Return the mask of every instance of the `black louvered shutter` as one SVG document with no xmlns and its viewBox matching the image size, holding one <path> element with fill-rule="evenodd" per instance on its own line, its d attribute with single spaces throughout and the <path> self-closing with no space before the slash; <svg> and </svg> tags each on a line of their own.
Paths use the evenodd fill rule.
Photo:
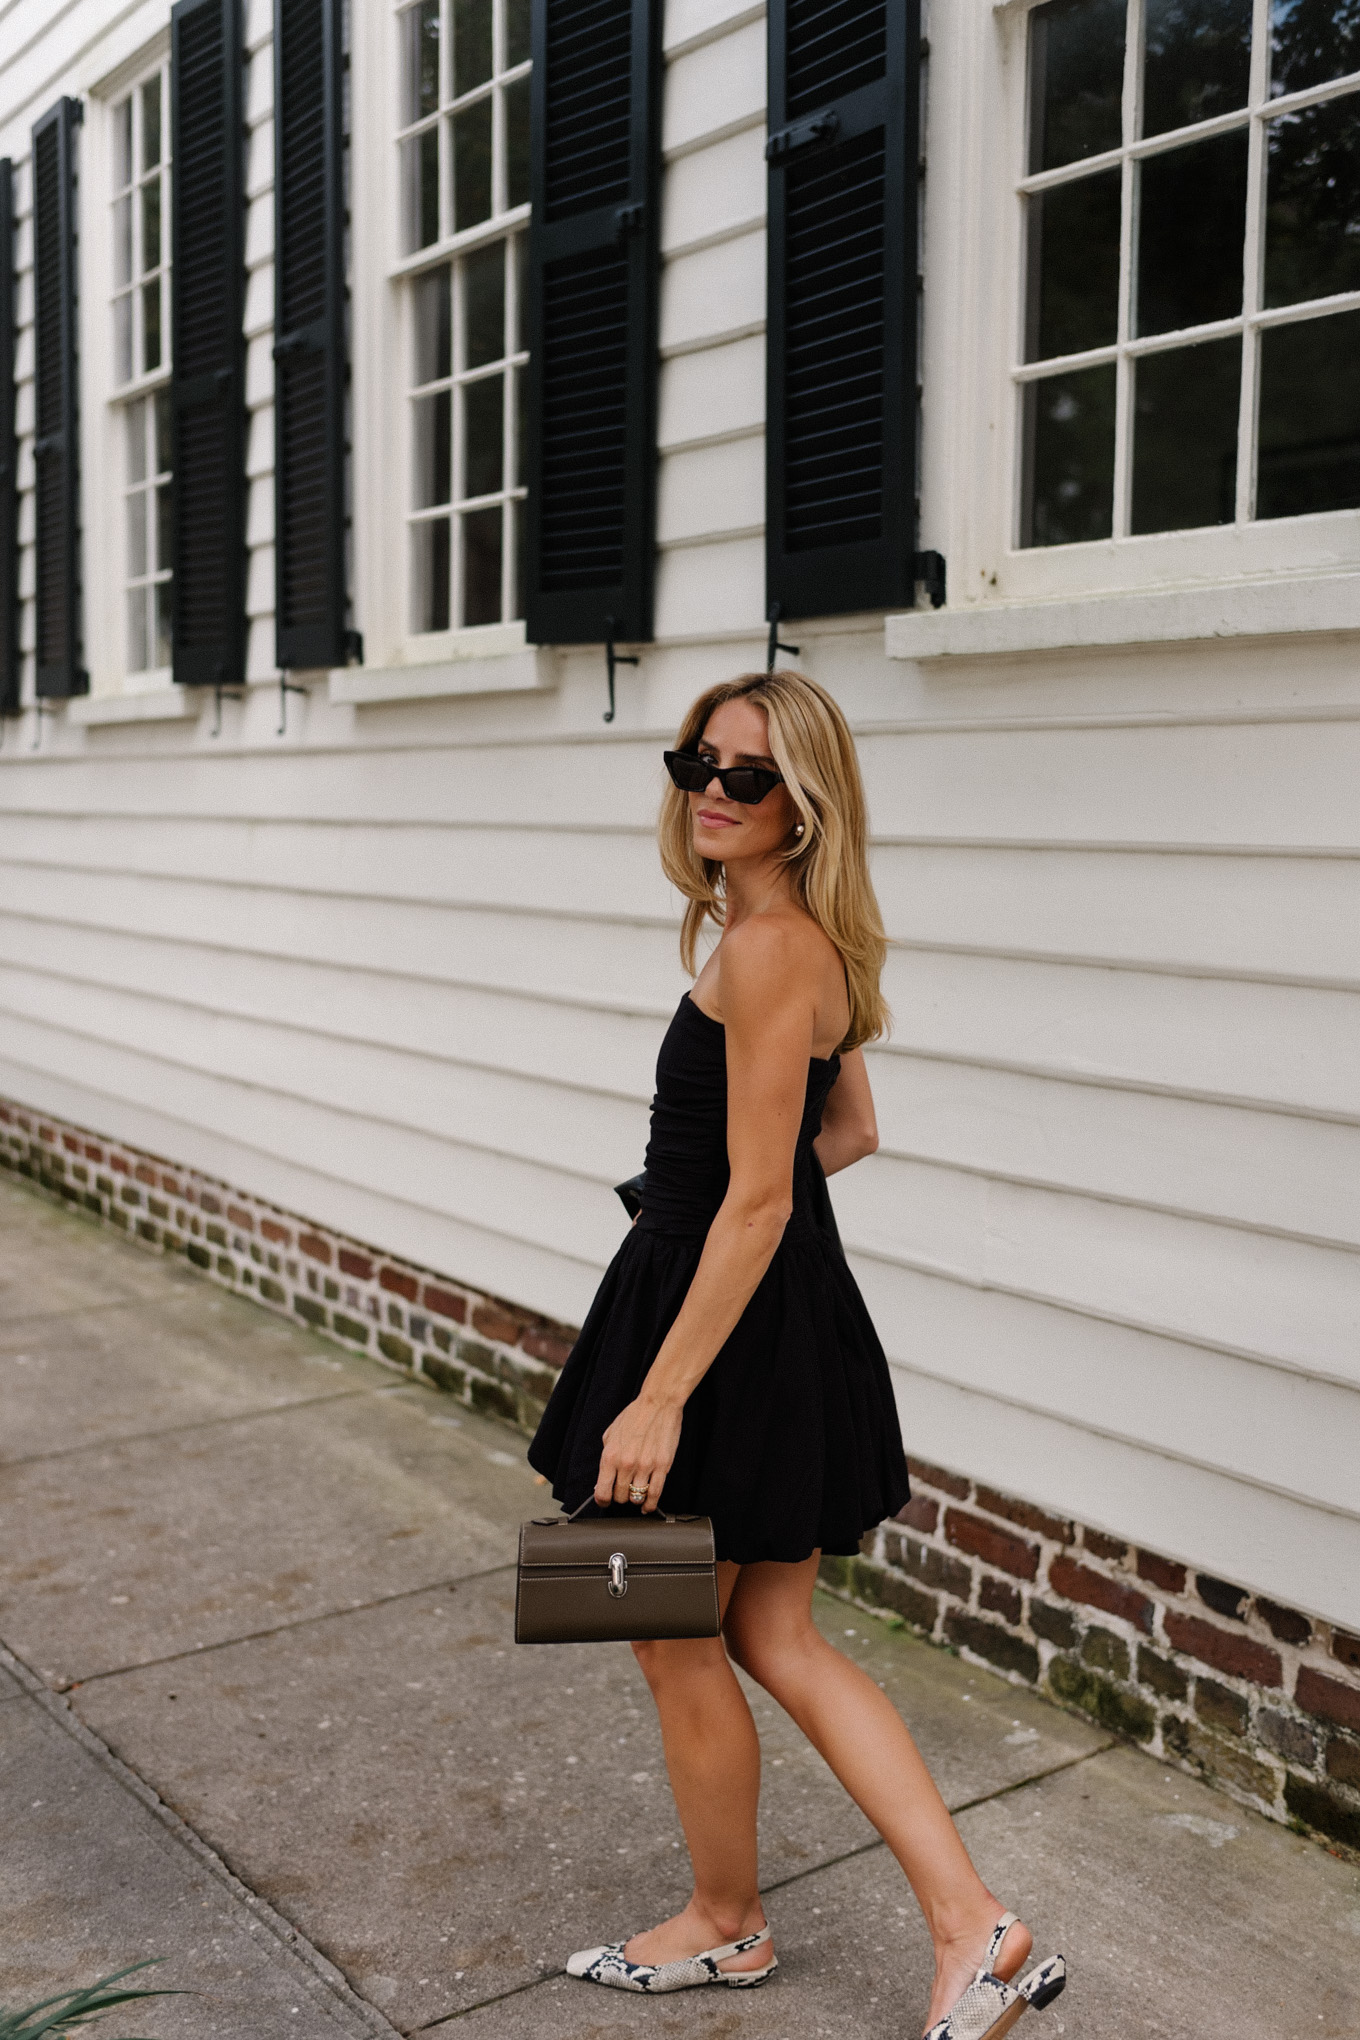
<svg viewBox="0 0 1360 2040">
<path fill-rule="evenodd" d="M 767 358 L 767 599 L 786 618 L 909 604 L 915 596 L 917 171 L 919 115 L 919 0 L 769 0 L 769 282 Z"/>
<path fill-rule="evenodd" d="M 637 643 L 651 638 L 655 540 L 657 302 L 659 267 L 659 136 L 661 0 L 533 0 L 532 186 L 526 628 L 531 643 L 592 643 L 610 634 Z"/>
<path fill-rule="evenodd" d="M 82 117 L 78 102 L 64 97 L 33 127 L 32 136 L 34 308 L 35 336 L 35 624 L 36 690 L 39 697 L 65 697 L 85 692 L 89 683 L 81 662 L 81 600 L 79 543 L 79 444 L 76 288 L 75 131 Z"/>
<path fill-rule="evenodd" d="M 173 559 L 173 668 L 175 681 L 189 685 L 238 683 L 244 678 L 246 642 L 244 243 L 243 25 L 240 0 L 179 0 L 172 10 L 172 373 L 174 532 Z"/>
<path fill-rule="evenodd" d="M 344 61 L 342 0 L 275 0 L 276 151 L 275 166 L 275 348 L 276 659 L 281 668 L 314 668 L 342 664 L 347 654 L 346 534 L 346 385 Z"/>
<path fill-rule="evenodd" d="M 18 495 L 15 369 L 14 182 L 12 161 L 0 158 L 0 716 L 13 716 L 20 711 L 20 682 L 18 543 Z"/>
</svg>

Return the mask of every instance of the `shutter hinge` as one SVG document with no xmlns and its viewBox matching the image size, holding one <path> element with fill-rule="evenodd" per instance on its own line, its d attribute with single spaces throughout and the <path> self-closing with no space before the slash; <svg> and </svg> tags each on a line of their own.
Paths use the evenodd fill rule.
<svg viewBox="0 0 1360 2040">
<path fill-rule="evenodd" d="M 639 656 L 618 654 L 615 649 L 616 619 L 611 615 L 604 619 L 606 627 L 605 649 L 609 706 L 603 717 L 604 722 L 611 723 L 615 720 L 615 679 L 617 665 L 639 666 L 640 662 Z"/>
<path fill-rule="evenodd" d="M 828 110 L 807 121 L 795 124 L 775 132 L 768 137 L 765 153 L 767 161 L 774 163 L 779 162 L 795 151 L 832 139 L 840 129 L 839 115 L 833 110 Z"/>
<path fill-rule="evenodd" d="M 344 659 L 346 664 L 353 664 L 361 666 L 364 664 L 364 642 L 362 634 L 357 629 L 345 629 L 343 641 Z"/>
<path fill-rule="evenodd" d="M 939 551 L 929 550 L 915 553 L 913 561 L 913 572 L 916 583 L 927 591 L 932 607 L 937 609 L 945 605 L 946 597 L 946 560 Z"/>
<path fill-rule="evenodd" d="M 615 210 L 615 239 L 621 244 L 628 235 L 641 230 L 645 220 L 645 205 L 639 202 L 621 206 Z"/>
</svg>

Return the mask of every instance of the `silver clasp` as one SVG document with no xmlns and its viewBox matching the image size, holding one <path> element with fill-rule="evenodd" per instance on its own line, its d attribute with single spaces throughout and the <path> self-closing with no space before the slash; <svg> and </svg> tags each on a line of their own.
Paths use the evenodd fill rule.
<svg viewBox="0 0 1360 2040">
<path fill-rule="evenodd" d="M 615 1551 L 608 1560 L 608 1591 L 611 1597 L 618 1599 L 623 1597 L 627 1591 L 627 1560 L 625 1554 Z"/>
</svg>

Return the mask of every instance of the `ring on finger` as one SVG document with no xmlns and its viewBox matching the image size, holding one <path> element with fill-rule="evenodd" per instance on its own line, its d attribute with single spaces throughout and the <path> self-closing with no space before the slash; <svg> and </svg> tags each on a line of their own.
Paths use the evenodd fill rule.
<svg viewBox="0 0 1360 2040">
<path fill-rule="evenodd" d="M 648 1480 L 639 1481 L 635 1480 L 630 1483 L 628 1491 L 628 1498 L 630 1502 L 636 1503 L 644 1501 L 647 1497 L 649 1486 Z"/>
</svg>

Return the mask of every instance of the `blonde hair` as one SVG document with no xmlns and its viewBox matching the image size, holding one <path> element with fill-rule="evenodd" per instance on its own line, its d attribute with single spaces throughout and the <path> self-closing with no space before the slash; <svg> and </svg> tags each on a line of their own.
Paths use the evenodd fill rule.
<svg viewBox="0 0 1360 2040">
<path fill-rule="evenodd" d="M 709 688 L 693 703 L 678 732 L 676 749 L 694 752 L 713 713 L 728 701 L 747 700 L 767 714 L 770 750 L 805 829 L 783 852 L 797 901 L 835 945 L 845 967 L 851 1020 L 840 1050 L 848 1051 L 886 1033 L 891 1018 L 879 985 L 888 942 L 867 865 L 867 810 L 853 737 L 838 704 L 817 682 L 794 670 L 744 675 Z M 699 856 L 694 849 L 688 797 L 679 788 L 667 785 L 658 822 L 659 851 L 666 876 L 686 898 L 680 944 L 682 964 L 695 977 L 697 940 L 707 919 L 722 927 L 725 921 L 724 866 Z"/>
</svg>

